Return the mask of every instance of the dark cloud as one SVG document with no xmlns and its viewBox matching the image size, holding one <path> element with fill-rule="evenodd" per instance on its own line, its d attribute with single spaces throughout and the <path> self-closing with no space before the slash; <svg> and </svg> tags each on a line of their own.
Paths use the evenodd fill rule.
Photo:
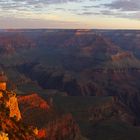
<svg viewBox="0 0 140 140">
<path fill-rule="evenodd" d="M 112 0 L 112 2 L 107 2 L 103 4 L 102 3 L 94 5 L 94 2 L 93 5 L 83 6 L 83 10 L 80 14 L 78 13 L 80 15 L 101 15 L 109 17 L 113 17 L 124 18 L 136 19 L 139 20 L 140 18 L 140 0 Z M 100 2 L 103 0 L 97 0 L 95 1 L 100 1 Z M 91 0 L 89 1 L 93 1 L 95 0 Z M 97 12 L 94 12 L 95 11 Z"/>
<path fill-rule="evenodd" d="M 127 18 L 131 18 L 129 17 L 130 15 L 126 13 L 118 12 L 107 10 L 101 10 L 100 13 L 100 15 L 103 15 L 116 17 Z"/>
<path fill-rule="evenodd" d="M 104 7 L 108 9 L 109 10 L 103 11 L 100 12 L 104 15 L 111 15 L 115 17 L 128 18 L 132 19 L 136 19 L 139 20 L 140 18 L 140 0 L 115 0 L 112 2 L 107 4 L 103 4 Z"/>
<path fill-rule="evenodd" d="M 104 4 L 105 7 L 112 9 L 117 9 L 123 11 L 140 11 L 140 0 L 117 0 L 113 1 L 113 2 L 108 4 Z"/>
<path fill-rule="evenodd" d="M 85 5 L 87 6 L 83 6 L 83 8 L 91 9 L 92 8 L 100 8 L 100 6 L 98 5 Z"/>
<path fill-rule="evenodd" d="M 95 15 L 100 15 L 100 12 L 95 12 L 85 11 L 81 13 L 77 13 L 77 14 L 82 16 L 83 15 L 88 15 L 86 16 Z"/>
</svg>

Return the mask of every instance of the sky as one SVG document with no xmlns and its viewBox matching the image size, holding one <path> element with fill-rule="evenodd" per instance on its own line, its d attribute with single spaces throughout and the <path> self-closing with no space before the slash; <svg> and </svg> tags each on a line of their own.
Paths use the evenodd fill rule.
<svg viewBox="0 0 140 140">
<path fill-rule="evenodd" d="M 63 28 L 72 29 L 70 28 L 87 29 L 140 29 L 140 0 L 0 0 L 0 29 L 11 28 Z"/>
</svg>

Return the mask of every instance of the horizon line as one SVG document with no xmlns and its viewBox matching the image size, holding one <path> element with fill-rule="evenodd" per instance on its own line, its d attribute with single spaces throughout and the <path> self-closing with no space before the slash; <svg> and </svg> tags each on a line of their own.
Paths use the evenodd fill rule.
<svg viewBox="0 0 140 140">
<path fill-rule="evenodd" d="M 0 28 L 0 30 L 140 30 L 140 29 L 132 28 L 53 28 L 47 27 L 49 28 L 45 27 L 47 28 L 43 27 L 45 28 L 34 28 L 28 27 L 24 28 L 25 27 L 21 28 Z"/>
</svg>

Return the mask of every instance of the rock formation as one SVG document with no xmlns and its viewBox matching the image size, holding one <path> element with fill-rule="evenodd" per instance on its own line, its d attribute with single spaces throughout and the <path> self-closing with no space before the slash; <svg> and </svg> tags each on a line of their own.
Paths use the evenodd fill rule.
<svg viewBox="0 0 140 140">
<path fill-rule="evenodd" d="M 6 89 L 6 82 L 2 81 L 2 87 L 0 82 L 0 140 L 20 140 L 18 139 L 27 140 L 35 140 L 35 135 L 34 128 L 30 126 L 31 127 L 26 126 L 22 121 L 21 118 L 21 114 L 18 105 L 17 96 L 16 98 L 16 93 L 12 91 L 9 91 Z M 4 86 L 5 88 L 3 88 L 3 82 L 5 86 Z"/>
<path fill-rule="evenodd" d="M 18 98 L 19 106 L 21 111 L 24 122 L 30 125 L 37 126 L 38 130 L 38 138 L 50 140 L 58 140 L 56 139 L 65 140 L 82 140 L 83 136 L 82 138 L 79 127 L 72 115 L 68 113 L 63 115 L 59 113 L 58 114 L 58 110 L 55 110 L 55 107 L 50 105 L 50 104 L 38 95 L 34 93 L 30 95 L 20 96 Z"/>
<path fill-rule="evenodd" d="M 9 95 L 9 99 L 6 103 L 6 105 L 10 110 L 10 117 L 16 117 L 17 120 L 20 120 L 21 118 L 21 114 L 19 109 L 18 104 L 17 98 L 15 93 L 11 92 L 12 93 L 8 92 L 11 93 Z"/>
<path fill-rule="evenodd" d="M 0 132 L 0 140 L 9 140 L 8 135 L 9 134 L 3 133 L 5 132 Z"/>
<path fill-rule="evenodd" d="M 62 117 L 57 119 L 57 120 L 50 122 L 47 127 L 47 139 L 50 140 L 54 140 L 58 139 L 65 140 L 82 140 L 82 136 L 81 136 L 79 127 L 76 123 L 74 119 L 71 114 L 67 114 L 63 116 Z"/>
</svg>

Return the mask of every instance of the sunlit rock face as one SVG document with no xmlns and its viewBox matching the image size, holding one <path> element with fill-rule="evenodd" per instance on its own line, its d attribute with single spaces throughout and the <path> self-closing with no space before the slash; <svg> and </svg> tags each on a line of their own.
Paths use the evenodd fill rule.
<svg viewBox="0 0 140 140">
<path fill-rule="evenodd" d="M 7 78 L 5 74 L 3 73 L 5 72 L 0 72 L 0 90 L 6 90 L 6 86 Z"/>
<path fill-rule="evenodd" d="M 3 84 L 0 85 L 1 86 L 0 95 L 0 129 L 0 140 L 20 140 L 18 139 L 27 140 L 33 140 L 37 139 L 35 138 L 37 134 L 34 131 L 34 127 L 25 125 L 22 120 L 20 111 L 18 105 L 17 96 L 16 98 L 16 93 L 12 91 L 8 91 L 6 88 L 6 82 L 5 82 L 3 87 Z M 2 82 L 2 79 L 1 80 Z"/>
<path fill-rule="evenodd" d="M 17 120 L 20 120 L 21 119 L 21 115 L 18 105 L 18 103 L 16 95 L 17 94 L 13 94 L 13 95 L 8 98 L 10 99 L 6 102 L 6 106 L 9 108 L 10 112 L 10 117 L 16 117 Z"/>
<path fill-rule="evenodd" d="M 17 120 L 20 120 L 21 118 L 20 109 L 19 111 L 18 103 L 16 95 L 16 93 L 12 91 L 8 91 L 7 88 L 7 76 L 3 73 L 5 72 L 0 72 L 0 98 L 5 98 L 5 102 L 6 106 L 9 110 L 9 117 L 14 118 L 12 117 L 16 117 Z"/>
<path fill-rule="evenodd" d="M 6 83 L 5 82 L 1 82 L 0 85 L 0 89 L 2 90 L 6 90 Z"/>
<path fill-rule="evenodd" d="M 5 132 L 0 132 L 0 140 L 9 140 L 8 135 L 9 134 L 3 133 Z"/>
<path fill-rule="evenodd" d="M 35 134 L 33 130 L 33 127 L 25 125 L 21 119 L 20 111 L 18 107 L 18 104 L 16 96 L 12 94 L 12 92 L 3 91 L 3 97 L 0 98 L 0 128 L 1 132 L 0 135 L 0 140 L 17 140 L 21 139 L 25 140 L 29 139 L 35 140 Z"/>
<path fill-rule="evenodd" d="M 37 107 L 45 110 L 48 111 L 50 108 L 49 104 L 45 101 L 39 96 L 35 93 L 33 93 L 33 94 L 25 96 L 20 96 L 19 95 L 18 100 L 22 108 L 22 104 L 23 106 L 27 105 L 25 106 L 30 106 L 31 109 L 32 107 L 32 109 Z"/>
</svg>

